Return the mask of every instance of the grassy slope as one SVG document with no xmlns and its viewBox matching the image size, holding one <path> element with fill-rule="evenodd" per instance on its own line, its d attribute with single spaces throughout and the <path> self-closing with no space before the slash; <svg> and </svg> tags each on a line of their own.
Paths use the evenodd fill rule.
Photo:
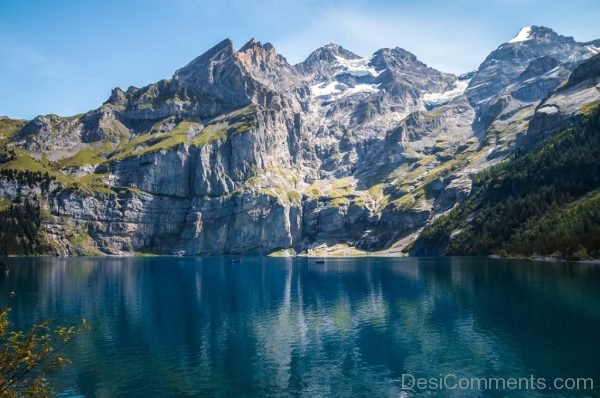
<svg viewBox="0 0 600 398">
<path fill-rule="evenodd" d="M 22 149 L 5 146 L 10 140 L 13 135 L 25 125 L 25 121 L 4 118 L 0 118 L 0 155 L 6 156 L 10 152 L 9 158 L 0 164 L 0 171 L 36 172 L 54 179 L 67 188 L 73 188 L 89 193 L 114 194 L 104 180 L 107 175 L 97 174 L 92 174 L 80 177 L 62 172 L 61 168 L 88 165 L 94 165 L 116 161 L 131 157 L 137 157 L 167 149 L 173 149 L 184 143 L 200 146 L 209 144 L 217 140 L 225 140 L 230 135 L 234 135 L 250 131 L 256 127 L 256 108 L 248 106 L 207 124 L 204 128 L 196 121 L 181 121 L 169 132 L 151 131 L 145 134 L 134 136 L 130 136 L 129 132 L 123 125 L 116 121 L 113 130 L 120 135 L 119 144 L 114 147 L 109 143 L 99 143 L 91 145 L 81 150 L 73 156 L 54 162 L 50 162 L 44 159 L 35 159 L 28 153 Z M 157 129 L 161 123 L 169 122 L 172 118 L 167 119 L 157 122 Z"/>
<path fill-rule="evenodd" d="M 121 188 L 111 188 L 106 181 L 108 175 L 93 173 L 79 177 L 64 172 L 63 168 L 87 165 L 96 165 L 143 155 L 167 149 L 173 149 L 184 143 L 200 146 L 209 144 L 217 140 L 225 140 L 232 136 L 250 131 L 256 128 L 256 108 L 249 106 L 218 119 L 204 127 L 196 120 L 186 120 L 178 122 L 169 132 L 159 128 L 161 123 L 173 122 L 171 117 L 158 122 L 156 128 L 145 134 L 132 136 L 127 128 L 115 120 L 109 130 L 119 137 L 117 145 L 108 142 L 92 144 L 81 150 L 73 156 L 52 163 L 44 157 L 36 159 L 23 149 L 8 145 L 16 132 L 23 128 L 25 121 L 0 117 L 0 177 L 21 182 L 26 185 L 46 184 L 55 181 L 61 185 L 63 189 L 74 190 L 93 195 L 114 196 Z M 53 242 L 46 241 L 45 234 L 40 228 L 43 210 L 40 206 L 39 197 L 25 203 L 0 199 L 0 215 L 4 222 L 0 226 L 0 255 L 11 254 L 45 254 L 51 252 Z M 66 224 L 65 228 L 72 252 L 87 255 L 99 254 L 84 228 Z"/>
<path fill-rule="evenodd" d="M 7 143 L 14 134 L 18 131 L 23 128 L 26 123 L 24 120 L 12 119 L 5 117 L 0 117 L 0 147 Z"/>
</svg>

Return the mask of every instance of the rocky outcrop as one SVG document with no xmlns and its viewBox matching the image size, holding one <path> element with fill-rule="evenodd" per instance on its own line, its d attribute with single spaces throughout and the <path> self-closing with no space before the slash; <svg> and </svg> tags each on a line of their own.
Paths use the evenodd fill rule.
<svg viewBox="0 0 600 398">
<path fill-rule="evenodd" d="M 590 109 L 595 104 L 600 104 L 600 54 L 580 64 L 573 72 L 565 84 L 557 89 L 541 102 L 537 108 L 534 116 L 529 124 L 527 133 L 522 140 L 522 144 L 529 147 L 538 142 L 549 134 L 562 128 L 571 123 L 576 122 L 579 116 L 586 113 L 586 108 Z"/>
</svg>

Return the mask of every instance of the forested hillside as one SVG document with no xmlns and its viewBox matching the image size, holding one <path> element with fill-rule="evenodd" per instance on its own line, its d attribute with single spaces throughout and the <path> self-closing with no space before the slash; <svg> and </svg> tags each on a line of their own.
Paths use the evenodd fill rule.
<svg viewBox="0 0 600 398">
<path fill-rule="evenodd" d="M 567 259 L 583 259 L 600 256 L 600 108 L 598 107 L 580 122 L 553 135 L 528 152 L 515 154 L 505 161 L 479 173 L 474 177 L 472 192 L 467 199 L 426 227 L 412 248 L 412 253 L 418 255 L 487 255 L 491 254 L 537 256 L 554 256 Z"/>
</svg>

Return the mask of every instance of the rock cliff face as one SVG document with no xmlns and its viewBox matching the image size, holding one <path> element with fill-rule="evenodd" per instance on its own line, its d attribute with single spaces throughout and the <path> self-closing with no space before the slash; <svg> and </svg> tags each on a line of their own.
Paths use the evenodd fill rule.
<svg viewBox="0 0 600 398">
<path fill-rule="evenodd" d="M 458 77 L 426 66 L 412 54 L 400 48 L 382 49 L 364 58 L 332 43 L 314 51 L 304 62 L 293 66 L 270 45 L 252 40 L 236 51 L 227 39 L 175 72 L 172 78 L 140 88 L 114 89 L 109 99 L 99 108 L 74 117 L 40 116 L 28 122 L 0 118 L 0 199 L 9 200 L 26 197 L 39 201 L 45 210 L 40 233 L 56 254 L 131 254 L 135 251 L 187 255 L 235 253 L 264 254 L 280 251 L 317 253 L 324 247 L 350 247 L 374 251 L 404 245 L 429 221 L 465 197 L 471 188 L 471 176 L 552 130 L 557 123 L 566 123 L 599 99 L 597 58 L 582 64 L 599 51 L 595 43 L 580 43 L 542 27 L 526 27 L 514 38 L 491 53 L 476 71 Z M 37 181 L 24 181 L 25 169 L 42 173 Z"/>
</svg>

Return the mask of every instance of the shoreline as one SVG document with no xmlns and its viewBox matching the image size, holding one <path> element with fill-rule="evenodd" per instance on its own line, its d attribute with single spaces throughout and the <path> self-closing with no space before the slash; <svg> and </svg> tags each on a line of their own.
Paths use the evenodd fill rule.
<svg viewBox="0 0 600 398">
<path fill-rule="evenodd" d="M 497 259 L 523 260 L 535 261 L 540 262 L 566 263 L 575 263 L 596 264 L 600 265 L 600 259 L 574 260 L 569 260 L 555 257 L 545 256 L 533 256 L 529 257 L 515 256 L 506 256 L 490 255 L 486 257 Z"/>
<path fill-rule="evenodd" d="M 115 255 L 93 256 L 63 256 L 41 255 L 0 255 L 0 259 L 5 258 L 58 258 L 62 259 L 73 258 L 144 258 L 207 258 L 214 257 L 237 258 L 265 258 L 282 259 L 289 258 L 322 259 L 347 259 L 380 258 L 484 258 L 514 260 L 526 260 L 536 262 L 559 263 L 575 263 L 600 265 L 600 258 L 584 260 L 568 260 L 549 256 L 539 257 L 505 256 L 492 255 L 472 256 L 419 256 L 399 255 L 383 251 L 381 252 L 368 252 L 347 254 L 339 253 L 318 253 L 312 254 L 306 253 L 283 256 L 279 255 L 255 255 L 233 254 L 209 255 L 161 255 L 157 254 L 147 255 Z"/>
</svg>

